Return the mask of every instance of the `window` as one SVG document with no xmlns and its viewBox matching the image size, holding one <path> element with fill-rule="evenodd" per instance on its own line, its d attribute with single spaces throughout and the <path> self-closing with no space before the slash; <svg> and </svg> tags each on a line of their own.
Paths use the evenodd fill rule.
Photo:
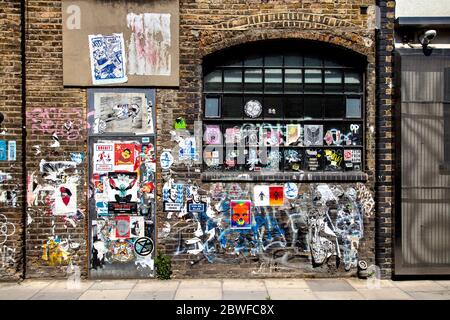
<svg viewBox="0 0 450 320">
<path fill-rule="evenodd" d="M 204 66 L 203 104 L 204 108 L 203 125 L 204 170 L 216 172 L 255 172 L 267 170 L 290 172 L 330 172 L 363 171 L 364 139 L 364 85 L 364 63 L 350 53 L 340 51 L 331 47 L 321 47 L 316 44 L 302 44 L 291 42 L 254 45 L 225 53 L 206 60 Z"/>
</svg>

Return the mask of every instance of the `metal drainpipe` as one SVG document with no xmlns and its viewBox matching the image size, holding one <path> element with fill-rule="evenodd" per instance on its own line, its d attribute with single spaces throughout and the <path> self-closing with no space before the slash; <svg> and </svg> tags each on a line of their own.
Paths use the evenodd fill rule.
<svg viewBox="0 0 450 320">
<path fill-rule="evenodd" d="M 26 253 L 27 217 L 27 172 L 26 159 L 27 161 L 26 152 L 27 154 L 26 141 L 27 134 L 26 129 L 26 0 L 21 0 L 21 76 L 21 94 L 22 116 L 22 181 L 23 185 L 22 189 L 23 195 L 23 243 L 22 248 L 23 270 L 22 278 L 24 279 L 26 274 Z"/>
</svg>

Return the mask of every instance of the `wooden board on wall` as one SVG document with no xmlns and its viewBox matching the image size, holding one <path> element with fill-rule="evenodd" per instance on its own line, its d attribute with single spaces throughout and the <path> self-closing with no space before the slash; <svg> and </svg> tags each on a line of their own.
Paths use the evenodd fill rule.
<svg viewBox="0 0 450 320">
<path fill-rule="evenodd" d="M 62 0 L 63 32 L 63 73 L 65 86 L 93 86 L 91 74 L 91 68 L 89 42 L 89 35 L 111 35 L 118 32 L 123 34 L 125 49 L 127 82 L 117 84 L 113 86 L 179 86 L 179 5 L 178 0 L 77 0 L 74 1 Z M 170 20 L 170 31 L 166 26 Z"/>
</svg>

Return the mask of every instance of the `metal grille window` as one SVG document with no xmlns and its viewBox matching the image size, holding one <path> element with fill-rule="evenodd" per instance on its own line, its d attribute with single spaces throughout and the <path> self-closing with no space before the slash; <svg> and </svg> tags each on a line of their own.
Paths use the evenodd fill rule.
<svg viewBox="0 0 450 320">
<path fill-rule="evenodd" d="M 204 171 L 258 171 L 266 169 L 284 171 L 363 171 L 364 156 L 364 67 L 357 61 L 350 58 L 350 53 L 344 54 L 331 48 L 316 48 L 316 50 L 298 45 L 293 46 L 274 43 L 264 47 L 258 46 L 237 52 L 233 51 L 205 61 L 204 70 L 203 97 L 204 101 L 203 127 Z"/>
</svg>

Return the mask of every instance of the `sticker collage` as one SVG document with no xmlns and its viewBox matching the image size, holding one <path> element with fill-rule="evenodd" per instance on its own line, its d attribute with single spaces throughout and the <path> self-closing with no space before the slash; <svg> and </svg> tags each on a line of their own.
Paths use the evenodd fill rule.
<svg viewBox="0 0 450 320">
<path fill-rule="evenodd" d="M 91 92 L 90 101 L 92 102 L 91 133 L 89 142 L 90 148 L 90 174 L 91 190 L 90 194 L 91 240 L 91 276 L 98 277 L 107 276 L 121 270 L 137 277 L 153 276 L 154 270 L 155 200 L 156 150 L 152 115 L 152 93 L 138 92 L 102 92 L 98 91 Z"/>
</svg>

